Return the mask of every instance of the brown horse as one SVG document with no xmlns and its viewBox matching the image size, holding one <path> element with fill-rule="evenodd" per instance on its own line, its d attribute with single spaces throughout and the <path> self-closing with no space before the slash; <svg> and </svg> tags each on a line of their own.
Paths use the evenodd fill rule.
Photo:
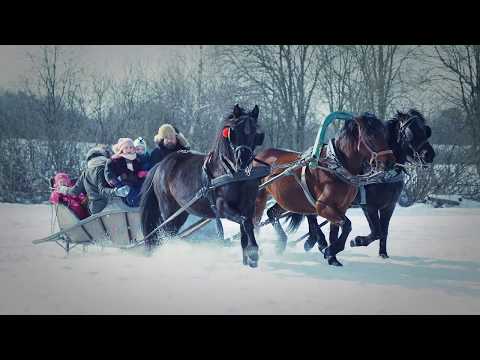
<svg viewBox="0 0 480 360">
<path fill-rule="evenodd" d="M 328 265 L 343 266 L 336 258 L 336 254 L 343 250 L 347 237 L 351 230 L 351 221 L 344 215 L 357 195 L 357 187 L 341 179 L 332 172 L 319 168 L 306 168 L 305 170 L 306 184 L 314 202 L 315 206 L 310 203 L 302 188 L 294 176 L 285 176 L 271 183 L 259 192 L 256 200 L 255 223 L 259 223 L 268 199 L 272 196 L 282 210 L 305 215 L 319 215 L 331 222 L 330 240 L 329 247 L 324 236 L 319 227 L 317 230 L 322 238 L 317 242 L 324 245 L 324 256 L 328 261 Z M 372 114 L 366 113 L 361 116 L 357 117 L 352 120 L 346 121 L 335 143 L 337 158 L 348 172 L 352 175 L 359 175 L 362 170 L 362 164 L 367 160 L 378 172 L 387 169 L 394 165 L 395 159 L 392 152 L 388 147 L 386 129 L 383 123 Z M 295 162 L 300 159 L 301 154 L 293 151 L 270 148 L 257 154 L 256 159 L 273 166 Z M 279 251 L 284 251 L 286 244 L 286 236 L 279 236 Z M 278 234 L 284 234 L 277 219 L 273 225 Z M 264 182 L 283 171 L 278 169 L 272 172 L 269 176 L 263 179 Z M 318 164 L 322 166 L 322 158 L 326 150 L 324 146 Z M 300 178 L 302 169 L 298 169 L 293 172 Z M 338 236 L 339 227 L 343 229 L 339 238 Z"/>
</svg>

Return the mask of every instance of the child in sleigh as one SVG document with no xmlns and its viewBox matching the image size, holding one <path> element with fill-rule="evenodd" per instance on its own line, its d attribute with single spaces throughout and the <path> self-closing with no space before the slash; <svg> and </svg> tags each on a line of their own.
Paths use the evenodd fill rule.
<svg viewBox="0 0 480 360">
<path fill-rule="evenodd" d="M 74 183 L 66 173 L 57 173 L 54 178 L 53 190 L 49 199 L 50 203 L 55 204 L 62 204 L 66 206 L 77 216 L 80 221 L 86 218 L 90 215 L 85 205 L 88 201 L 87 197 L 83 192 L 79 195 L 67 195 L 59 192 L 59 188 L 62 186 L 72 187 Z"/>
</svg>

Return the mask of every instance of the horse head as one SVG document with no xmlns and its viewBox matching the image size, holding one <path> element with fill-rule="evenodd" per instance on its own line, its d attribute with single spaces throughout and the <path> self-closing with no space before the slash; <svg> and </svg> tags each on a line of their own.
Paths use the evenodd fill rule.
<svg viewBox="0 0 480 360">
<path fill-rule="evenodd" d="M 234 107 L 232 112 L 223 122 L 221 133 L 221 139 L 226 144 L 235 163 L 236 167 L 243 170 L 249 166 L 253 160 L 255 147 L 263 144 L 265 134 L 259 130 L 258 122 L 259 108 L 256 104 L 252 111 L 246 111 L 237 104 Z"/>
<path fill-rule="evenodd" d="M 351 151 L 356 151 L 361 158 L 369 161 L 369 163 L 373 170 L 378 171 L 389 170 L 395 163 L 395 158 L 388 145 L 386 129 L 382 121 L 377 118 L 373 113 L 364 113 L 354 118 L 353 121 L 347 121 L 344 126 L 341 133 L 341 137 L 351 144 L 356 144 Z"/>
<path fill-rule="evenodd" d="M 407 162 L 423 164 L 432 163 L 435 156 L 435 152 L 428 140 L 432 133 L 431 128 L 427 125 L 424 116 L 418 111 L 414 109 L 411 109 L 406 113 L 398 111 L 394 119 L 397 123 L 396 129 L 397 131 L 397 142 L 406 156 Z"/>
</svg>

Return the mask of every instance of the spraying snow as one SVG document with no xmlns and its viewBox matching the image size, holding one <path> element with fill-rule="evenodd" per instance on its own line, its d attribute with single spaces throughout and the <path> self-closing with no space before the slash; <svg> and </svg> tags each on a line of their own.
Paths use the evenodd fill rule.
<svg viewBox="0 0 480 360">
<path fill-rule="evenodd" d="M 475 226 L 480 220 L 480 211 L 478 207 L 437 209 L 418 204 L 408 208 L 398 208 L 392 219 L 388 244 L 390 259 L 384 260 L 377 256 L 378 241 L 365 248 L 348 248 L 338 256 L 344 268 L 329 267 L 316 248 L 305 254 L 302 241 L 294 247 L 288 247 L 284 255 L 276 255 L 274 249 L 274 234 L 270 226 L 263 228 L 258 238 L 261 251 L 259 267 L 254 269 L 243 266 L 240 244 L 236 242 L 233 247 L 220 247 L 213 242 L 194 244 L 185 241 L 173 240 L 147 257 L 143 253 L 91 246 L 84 253 L 80 246 L 67 255 L 54 243 L 34 245 L 30 241 L 50 234 L 50 207 L 46 205 L 25 205 L 0 203 L 1 232 L 0 237 L 0 314 L 480 314 L 480 244 Z M 347 214 L 352 221 L 353 230 L 349 238 L 368 234 L 368 225 L 360 209 L 350 209 Z M 238 232 L 238 225 L 224 220 L 226 236 Z M 299 238 L 308 228 L 305 220 L 298 233 L 290 235 L 290 241 Z"/>
</svg>

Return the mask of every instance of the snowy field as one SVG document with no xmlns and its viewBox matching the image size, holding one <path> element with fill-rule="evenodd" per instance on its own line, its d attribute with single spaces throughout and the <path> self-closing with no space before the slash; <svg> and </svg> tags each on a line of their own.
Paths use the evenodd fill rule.
<svg viewBox="0 0 480 360">
<path fill-rule="evenodd" d="M 172 241 L 149 257 L 112 248 L 89 247 L 86 252 L 76 247 L 68 256 L 54 243 L 33 245 L 31 241 L 49 234 L 51 217 L 49 205 L 25 205 L 0 203 L 0 314 L 480 314 L 480 208 L 473 203 L 462 204 L 463 208 L 433 209 L 420 204 L 407 208 L 397 208 L 391 222 L 388 248 L 390 259 L 385 260 L 378 257 L 378 241 L 365 248 L 347 248 L 338 257 L 345 267 L 337 268 L 328 266 L 316 248 L 307 254 L 303 250 L 303 241 L 280 257 L 275 254 L 272 227 L 264 228 L 258 238 L 261 251 L 259 267 L 253 270 L 242 265 L 240 245 L 232 247 L 220 247 L 213 244 L 194 244 L 183 241 Z M 348 241 L 355 236 L 368 234 L 368 225 L 360 209 L 351 209 L 347 214 L 353 222 L 353 230 Z M 226 234 L 234 234 L 239 226 L 225 221 Z M 290 235 L 291 241 L 306 233 L 307 224 L 305 220 L 297 234 Z"/>
</svg>

